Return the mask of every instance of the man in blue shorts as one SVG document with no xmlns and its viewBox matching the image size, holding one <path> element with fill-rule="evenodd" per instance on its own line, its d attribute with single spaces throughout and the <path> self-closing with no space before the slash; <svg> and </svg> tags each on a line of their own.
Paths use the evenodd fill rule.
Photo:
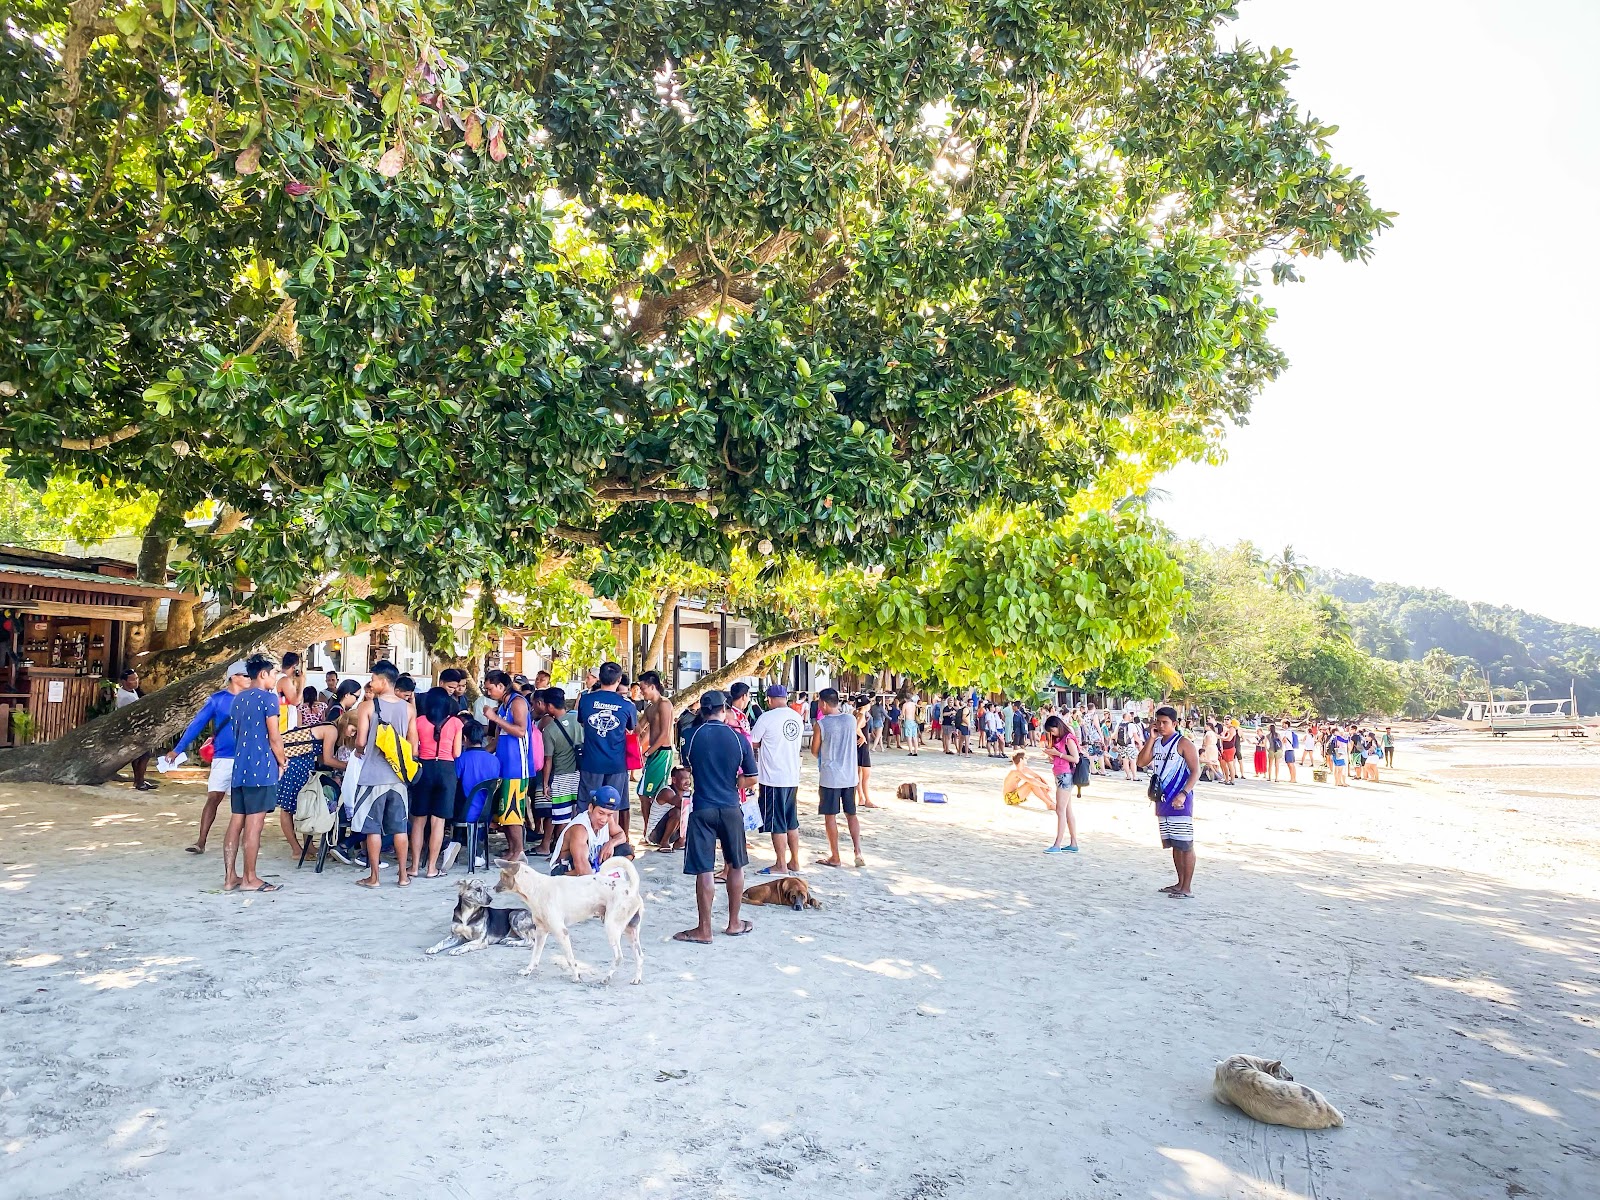
<svg viewBox="0 0 1600 1200">
<path fill-rule="evenodd" d="M 752 931 L 752 923 L 740 917 L 744 872 L 748 859 L 739 792 L 757 783 L 757 764 L 749 741 L 725 723 L 727 700 L 722 691 L 707 691 L 699 700 L 703 723 L 691 730 L 685 741 L 684 756 L 695 780 L 694 805 L 685 829 L 685 873 L 695 877 L 698 926 L 674 934 L 674 940 L 702 944 L 713 942 L 712 915 L 715 891 L 714 872 L 716 847 L 720 843 L 726 868 L 729 918 L 726 934 L 737 937 Z"/>
</svg>

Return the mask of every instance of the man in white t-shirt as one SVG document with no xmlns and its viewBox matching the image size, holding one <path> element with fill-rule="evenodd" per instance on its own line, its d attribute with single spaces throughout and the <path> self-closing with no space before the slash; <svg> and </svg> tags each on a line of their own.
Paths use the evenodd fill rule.
<svg viewBox="0 0 1600 1200">
<path fill-rule="evenodd" d="M 758 792 L 763 824 L 771 836 L 776 859 L 775 865 L 761 870 L 758 875 L 799 874 L 799 846 L 797 800 L 800 777 L 800 756 L 802 716 L 787 705 L 787 690 L 782 684 L 767 687 L 768 707 L 751 729 L 749 736 L 758 756 Z"/>
</svg>

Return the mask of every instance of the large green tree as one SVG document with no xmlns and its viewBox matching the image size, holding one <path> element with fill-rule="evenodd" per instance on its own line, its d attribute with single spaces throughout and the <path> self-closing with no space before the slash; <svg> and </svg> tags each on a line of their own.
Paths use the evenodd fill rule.
<svg viewBox="0 0 1600 1200">
<path fill-rule="evenodd" d="M 998 0 L 600 3 L 251 0 L 16 0 L 0 39 L 0 298 L 12 336 L 0 345 L 0 442 L 30 479 L 61 469 L 138 483 L 163 497 L 149 537 L 154 562 L 182 514 L 208 498 L 249 519 L 189 547 L 195 583 L 266 612 L 340 575 L 328 603 L 371 595 L 435 621 L 466 592 L 576 545 L 627 551 L 630 569 L 664 554 L 720 569 L 740 544 L 831 566 L 915 563 L 978 498 L 1061 519 L 1077 494 L 1207 452 L 1285 362 L 1269 340 L 1263 278 L 1291 279 L 1304 256 L 1364 257 L 1388 220 L 1288 93 L 1289 55 L 1232 42 L 1229 4 L 1194 0 Z"/>
</svg>

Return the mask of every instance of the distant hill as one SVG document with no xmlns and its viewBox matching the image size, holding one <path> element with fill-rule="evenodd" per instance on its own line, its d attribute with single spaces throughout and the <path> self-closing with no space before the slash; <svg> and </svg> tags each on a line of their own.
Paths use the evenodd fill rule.
<svg viewBox="0 0 1600 1200">
<path fill-rule="evenodd" d="M 1419 660 L 1432 648 L 1441 648 L 1451 655 L 1473 659 L 1497 686 L 1516 688 L 1527 685 L 1534 698 L 1566 695 L 1575 681 L 1581 711 L 1592 713 L 1600 708 L 1600 629 L 1561 622 L 1514 608 L 1463 601 L 1443 591 L 1379 582 L 1336 571 L 1313 570 L 1308 587 L 1338 599 L 1347 610 L 1358 644 L 1376 656 L 1394 661 Z"/>
</svg>

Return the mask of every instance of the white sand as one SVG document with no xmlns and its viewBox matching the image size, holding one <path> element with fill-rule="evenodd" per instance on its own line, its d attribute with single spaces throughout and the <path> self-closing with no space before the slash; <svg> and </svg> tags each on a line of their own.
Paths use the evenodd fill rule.
<svg viewBox="0 0 1600 1200">
<path fill-rule="evenodd" d="M 811 871 L 824 912 L 751 909 L 755 934 L 702 949 L 666 941 L 691 918 L 692 895 L 674 855 L 640 859 L 648 895 L 645 986 L 575 986 L 549 963 L 535 980 L 517 976 L 526 954 L 500 947 L 455 960 L 420 953 L 445 933 L 452 884 L 361 892 L 349 868 L 294 872 L 273 829 L 264 870 L 289 886 L 274 898 L 219 895 L 221 828 L 203 860 L 185 855 L 200 790 L 0 788 L 0 1196 L 837 1197 L 1344 1197 L 1592 1197 L 1600 1182 L 1600 800 L 1540 793 L 1524 769 L 1510 798 L 1486 783 L 1502 763 L 1585 773 L 1600 764 L 1600 747 L 1460 740 L 1402 743 L 1402 764 L 1447 769 L 1453 792 L 1401 771 L 1395 785 L 1203 788 L 1199 804 L 1200 866 L 1192 903 L 1156 895 L 1170 875 L 1139 786 L 1097 778 L 1080 808 L 1082 856 L 1041 856 L 1051 817 L 1000 805 L 996 762 L 881 756 L 875 790 L 889 811 L 866 815 L 868 872 Z M 1277 1057 L 1345 1110 L 1348 1128 L 1312 1133 L 1261 1126 L 1210 1099 L 1212 1061 L 1235 1051 Z M 944 809 L 893 802 L 893 783 L 914 776 L 952 793 Z M 601 929 L 585 925 L 575 943 L 591 969 L 606 955 Z M 821 821 L 806 816 L 807 858 L 820 850 Z"/>
</svg>

